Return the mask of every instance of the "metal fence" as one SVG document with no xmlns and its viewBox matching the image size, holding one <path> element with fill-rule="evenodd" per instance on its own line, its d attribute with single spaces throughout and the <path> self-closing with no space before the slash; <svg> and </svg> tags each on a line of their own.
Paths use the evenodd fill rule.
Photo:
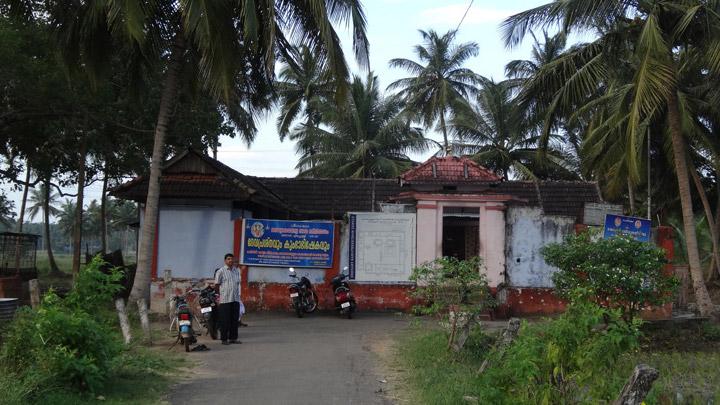
<svg viewBox="0 0 720 405">
<path fill-rule="evenodd" d="M 36 253 L 39 236 L 31 234 L 4 232 L 0 234 L 0 277 L 6 277 L 19 276 L 24 280 L 29 280 L 37 277 L 36 257 Z"/>
</svg>

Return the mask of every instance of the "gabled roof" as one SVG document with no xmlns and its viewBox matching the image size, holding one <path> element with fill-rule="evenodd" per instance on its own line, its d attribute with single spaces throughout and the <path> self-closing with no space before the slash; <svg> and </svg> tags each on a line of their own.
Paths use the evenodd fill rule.
<svg viewBox="0 0 720 405">
<path fill-rule="evenodd" d="M 313 217 L 338 217 L 348 212 L 372 211 L 378 209 L 377 203 L 413 199 L 413 193 L 428 193 L 482 195 L 495 195 L 509 198 L 508 204 L 515 205 L 540 206 L 546 215 L 570 216 L 582 221 L 583 207 L 586 202 L 602 202 L 597 183 L 558 181 L 502 181 L 499 177 L 467 158 L 461 157 L 433 158 L 419 167 L 412 169 L 401 176 L 401 182 L 405 182 L 405 188 L 395 179 L 269 178 L 246 176 L 210 157 L 196 151 L 188 150 L 166 162 L 161 179 L 161 198 L 229 199 L 236 201 L 250 201 L 278 211 L 288 211 Z M 148 182 L 145 175 L 112 189 L 111 194 L 120 198 L 142 202 L 146 199 Z M 449 189 L 443 186 L 456 184 L 461 187 Z"/>
<path fill-rule="evenodd" d="M 160 181 L 160 195 L 164 198 L 189 198 L 226 199 L 238 201 L 250 201 L 279 209 L 288 209 L 287 204 L 264 185 L 252 177 L 244 175 L 214 159 L 195 150 L 189 149 L 165 162 Z M 146 200 L 148 188 L 148 176 L 140 176 L 132 180 L 116 187 L 111 190 L 110 194 L 119 198 L 141 202 Z"/>
<path fill-rule="evenodd" d="M 489 182 L 500 181 L 501 177 L 498 176 L 491 171 L 481 166 L 467 157 L 448 156 L 446 157 L 433 157 L 421 165 L 407 171 L 400 176 L 401 184 L 436 183 L 455 184 L 460 183 Z"/>
</svg>

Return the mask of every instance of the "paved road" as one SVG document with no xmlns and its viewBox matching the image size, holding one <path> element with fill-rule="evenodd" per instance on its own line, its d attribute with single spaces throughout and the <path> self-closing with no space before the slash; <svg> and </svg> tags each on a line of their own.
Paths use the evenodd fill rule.
<svg viewBox="0 0 720 405">
<path fill-rule="evenodd" d="M 224 346 L 203 336 L 199 342 L 211 347 L 211 351 L 188 353 L 201 364 L 186 381 L 174 387 L 168 398 L 172 404 L 387 404 L 393 403 L 382 395 L 383 386 L 377 347 L 384 345 L 396 334 L 408 326 L 407 318 L 392 314 L 358 314 L 352 321 L 329 314 L 310 314 L 301 320 L 288 313 L 249 314 L 244 320 L 251 326 L 240 328 L 239 336 L 243 344 Z"/>
</svg>

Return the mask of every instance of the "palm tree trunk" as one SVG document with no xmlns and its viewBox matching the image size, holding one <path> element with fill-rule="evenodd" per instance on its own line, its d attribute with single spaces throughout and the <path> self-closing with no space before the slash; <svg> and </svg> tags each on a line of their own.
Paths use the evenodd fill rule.
<svg viewBox="0 0 720 405">
<path fill-rule="evenodd" d="M 667 98 L 668 110 L 668 121 L 672 142 L 675 167 L 677 176 L 684 227 L 687 254 L 696 302 L 701 316 L 710 316 L 714 314 L 715 310 L 704 281 L 702 268 L 700 266 L 700 262 L 694 218 L 692 204 L 692 199 L 688 175 L 685 144 L 682 133 L 677 94 L 674 90 Z"/>
<path fill-rule="evenodd" d="M 166 74 L 164 80 L 154 138 L 154 143 L 148 189 L 148 193 L 144 210 L 144 215 L 138 251 L 138 262 L 131 297 L 132 303 L 144 298 L 148 303 L 150 298 L 151 269 L 153 252 L 153 244 L 155 236 L 158 216 L 161 168 L 163 161 L 163 152 L 169 119 L 175 103 L 179 74 L 183 64 L 183 55 L 186 48 L 181 30 L 176 35 Z"/>
<path fill-rule="evenodd" d="M 75 217 L 73 231 L 73 256 L 72 273 L 75 278 L 78 276 L 80 269 L 82 234 L 83 201 L 84 195 L 87 147 L 83 139 L 81 139 L 80 159 L 78 171 L 78 187 Z"/>
<path fill-rule="evenodd" d="M 27 196 L 28 194 L 31 171 L 30 167 L 28 162 L 26 170 L 26 174 L 23 195 L 17 225 L 17 232 L 22 233 L 23 229 L 24 215 L 26 207 Z M 16 238 L 15 255 L 15 267 L 16 271 L 19 271 L 20 267 L 21 252 L 20 245 L 20 238 Z"/>
<path fill-rule="evenodd" d="M 720 183 L 717 186 L 717 199 L 715 215 L 715 233 L 716 237 L 720 237 Z M 710 281 L 715 276 L 720 276 L 720 263 L 716 263 L 714 270 L 717 272 L 711 274 Z M 720 247 L 720 242 L 718 244 Z"/>
<path fill-rule="evenodd" d="M 628 190 L 628 195 L 630 211 L 630 215 L 633 216 L 635 215 L 635 209 L 636 211 L 635 202 L 635 195 L 634 188 L 629 177 L 628 178 L 627 182 Z"/>
<path fill-rule="evenodd" d="M 444 142 L 444 146 L 447 157 L 452 155 L 452 151 L 449 145 L 447 131 L 444 114 L 444 109 L 440 114 L 440 124 L 443 132 Z"/>
<path fill-rule="evenodd" d="M 50 187 L 50 175 L 48 175 L 45 181 L 45 194 L 43 204 L 44 223 L 45 233 L 45 243 L 50 269 L 50 274 L 56 275 L 60 273 L 60 271 L 55 261 L 51 246 L 50 223 L 50 194 L 51 196 Z"/>
<path fill-rule="evenodd" d="M 712 276 L 715 266 L 720 263 L 720 255 L 718 247 L 718 241 L 715 222 L 716 220 L 713 215 L 706 192 L 698 174 L 694 167 L 688 167 L 703 205 L 712 241 L 713 259 L 709 271 L 709 275 Z"/>
<path fill-rule="evenodd" d="M 27 198 L 29 190 L 29 185 L 31 174 L 31 169 L 28 161 L 23 193 L 19 215 L 17 225 L 17 232 L 22 234 L 23 230 L 24 220 L 24 216 L 26 208 Z"/>
<path fill-rule="evenodd" d="M 101 200 L 101 225 L 100 223 L 101 231 L 101 250 L 104 255 L 107 251 L 107 166 L 104 175 L 103 182 Z"/>
</svg>

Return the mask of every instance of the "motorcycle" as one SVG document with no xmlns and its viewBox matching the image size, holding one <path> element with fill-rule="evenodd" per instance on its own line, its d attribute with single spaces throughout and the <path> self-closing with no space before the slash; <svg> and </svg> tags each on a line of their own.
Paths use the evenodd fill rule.
<svg viewBox="0 0 720 405">
<path fill-rule="evenodd" d="M 208 286 L 199 292 L 199 297 L 198 302 L 200 307 L 200 311 L 202 315 L 199 319 L 201 325 L 207 330 L 207 334 L 214 340 L 217 339 L 219 324 L 218 320 L 217 307 L 219 299 L 219 295 L 213 286 Z"/>
<path fill-rule="evenodd" d="M 294 268 L 290 267 L 289 270 L 289 275 L 294 281 L 288 288 L 292 305 L 298 317 L 302 318 L 303 314 L 314 312 L 317 308 L 318 299 L 310 281 L 306 276 L 301 276 L 299 280 Z"/>
<path fill-rule="evenodd" d="M 176 323 L 177 337 L 175 344 L 179 343 L 184 346 L 186 352 L 190 352 L 190 345 L 196 343 L 196 339 L 192 324 L 193 317 L 192 312 L 185 295 L 173 297 L 173 302 L 175 306 L 175 317 L 174 322 Z"/>
<path fill-rule="evenodd" d="M 351 319 L 356 307 L 355 299 L 346 280 L 348 277 L 347 271 L 349 267 L 345 267 L 344 272 L 334 277 L 330 282 L 334 295 L 334 304 L 336 309 L 340 314 L 344 314 L 349 319 Z"/>
</svg>

